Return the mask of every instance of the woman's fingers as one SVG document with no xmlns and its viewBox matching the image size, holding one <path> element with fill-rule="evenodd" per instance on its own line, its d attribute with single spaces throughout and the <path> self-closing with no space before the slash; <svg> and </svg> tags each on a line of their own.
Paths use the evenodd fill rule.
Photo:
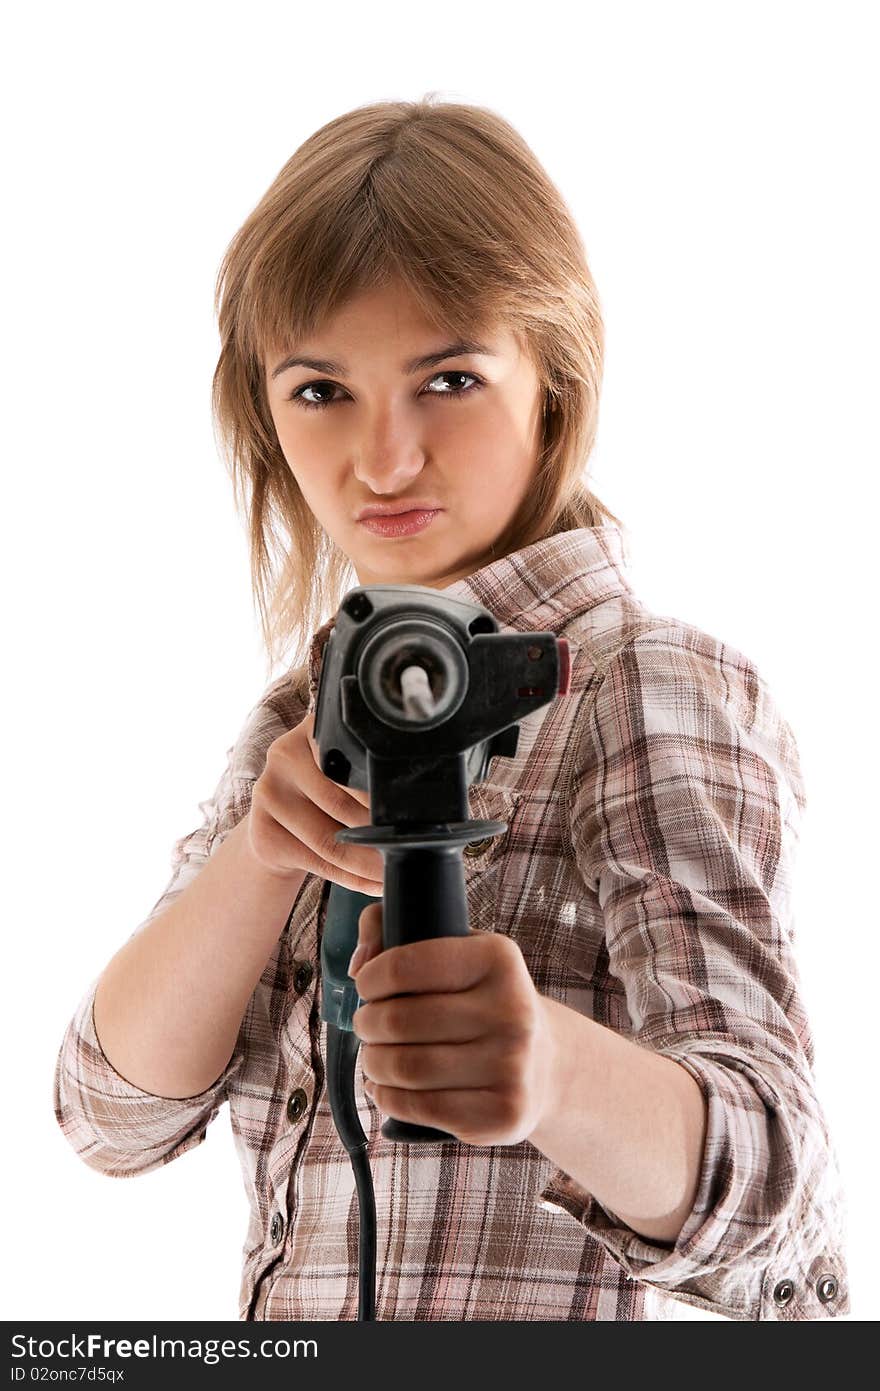
<svg viewBox="0 0 880 1391">
<path fill-rule="evenodd" d="M 314 712 L 309 712 L 302 722 L 313 758 L 314 763 L 323 776 L 326 776 L 321 768 L 319 747 L 314 738 Z M 369 791 L 347 786 L 343 788 L 341 784 L 336 784 L 345 795 L 357 801 L 361 806 L 369 811 L 370 803 Z M 351 825 L 370 824 L 369 814 L 365 820 L 351 821 Z"/>
<path fill-rule="evenodd" d="M 336 840 L 338 831 L 371 824 L 368 796 L 366 805 L 348 790 L 325 775 L 318 763 L 318 748 L 313 736 L 314 716 L 310 713 L 299 725 L 276 738 L 268 748 L 265 767 L 253 787 L 249 834 L 252 848 L 260 862 L 277 873 L 288 874 L 300 868 L 358 892 L 379 896 L 383 893 L 384 861 L 380 851 L 371 847 Z"/>
</svg>

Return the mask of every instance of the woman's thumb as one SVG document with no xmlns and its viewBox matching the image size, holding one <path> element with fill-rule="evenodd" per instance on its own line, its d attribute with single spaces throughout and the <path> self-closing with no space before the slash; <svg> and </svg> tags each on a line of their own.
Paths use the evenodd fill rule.
<svg viewBox="0 0 880 1391">
<path fill-rule="evenodd" d="M 366 962 L 381 952 L 382 948 L 382 904 L 379 902 L 366 906 L 358 917 L 358 944 L 349 962 L 348 975 L 353 978 Z"/>
</svg>

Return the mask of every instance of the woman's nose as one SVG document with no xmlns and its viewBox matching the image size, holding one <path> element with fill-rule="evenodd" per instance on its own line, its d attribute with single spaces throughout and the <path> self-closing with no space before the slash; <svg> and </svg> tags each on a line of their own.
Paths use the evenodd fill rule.
<svg viewBox="0 0 880 1391">
<path fill-rule="evenodd" d="M 409 481 L 418 476 L 426 463 L 423 445 L 410 427 L 398 424 L 395 428 L 388 425 L 366 430 L 355 446 L 356 455 L 354 469 L 359 480 L 378 493 L 403 491 Z"/>
</svg>

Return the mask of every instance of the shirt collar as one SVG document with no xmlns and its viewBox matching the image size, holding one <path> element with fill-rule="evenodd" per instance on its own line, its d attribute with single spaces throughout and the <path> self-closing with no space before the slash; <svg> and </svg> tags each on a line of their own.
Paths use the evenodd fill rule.
<svg viewBox="0 0 880 1391">
<path fill-rule="evenodd" d="M 616 523 L 556 533 L 491 562 L 436 592 L 483 606 L 497 618 L 500 631 L 547 631 L 558 628 L 560 618 L 582 613 L 617 594 L 635 594 L 629 575 L 631 553 L 623 531 Z M 309 709 L 314 710 L 324 646 L 335 623 L 335 615 L 311 636 L 308 660 Z"/>
</svg>

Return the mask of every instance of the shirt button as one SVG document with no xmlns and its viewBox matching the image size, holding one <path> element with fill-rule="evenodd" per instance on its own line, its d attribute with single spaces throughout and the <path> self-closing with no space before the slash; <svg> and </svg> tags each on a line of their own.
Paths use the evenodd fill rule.
<svg viewBox="0 0 880 1391">
<path fill-rule="evenodd" d="M 483 853 L 492 843 L 492 837 L 465 844 L 463 848 L 463 854 L 469 857 L 476 857 Z"/>
<path fill-rule="evenodd" d="M 279 1211 L 273 1215 L 270 1231 L 273 1244 L 277 1245 L 280 1241 L 282 1237 L 284 1228 L 284 1221 Z"/>
<path fill-rule="evenodd" d="M 304 960 L 294 962 L 295 971 L 293 980 L 294 984 L 294 988 L 297 995 L 303 994 L 311 982 L 313 975 L 313 968 L 311 963 Z"/>
<path fill-rule="evenodd" d="M 784 1279 L 779 1281 L 774 1289 L 773 1294 L 774 1300 L 778 1306 L 783 1307 L 787 1305 L 791 1300 L 794 1294 L 794 1283 L 789 1279 Z"/>
<path fill-rule="evenodd" d="M 836 1278 L 830 1274 L 824 1274 L 818 1278 L 816 1286 L 817 1294 L 821 1302 L 827 1303 L 836 1298 L 838 1291 L 838 1283 Z"/>
<path fill-rule="evenodd" d="M 287 1102 L 287 1114 L 288 1120 L 292 1123 L 297 1122 L 306 1111 L 308 1103 L 308 1097 L 306 1092 L 301 1087 L 292 1093 Z"/>
</svg>

